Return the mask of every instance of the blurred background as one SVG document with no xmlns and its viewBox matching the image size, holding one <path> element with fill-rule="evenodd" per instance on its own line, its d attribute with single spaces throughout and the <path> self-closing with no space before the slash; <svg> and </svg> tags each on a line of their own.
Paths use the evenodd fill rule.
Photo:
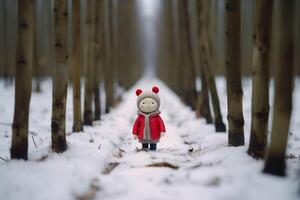
<svg viewBox="0 0 300 200">
<path fill-rule="evenodd" d="M 134 80 L 146 71 L 149 73 L 159 72 L 162 76 L 176 64 L 175 50 L 176 45 L 179 41 L 175 37 L 174 30 L 178 28 L 174 22 L 178 13 L 175 8 L 178 0 L 112 0 L 110 1 L 106 0 L 106 4 L 109 8 L 111 17 L 107 20 L 112 20 L 112 28 L 110 34 L 114 37 L 113 60 L 117 63 L 115 68 L 121 68 L 130 69 L 130 73 Z M 50 44 L 53 39 L 53 22 L 51 10 L 53 6 L 52 0 L 35 0 L 36 4 L 36 16 L 34 63 L 33 69 L 35 78 L 39 77 L 50 76 L 54 60 L 53 49 Z M 0 76 L 10 80 L 14 75 L 15 71 L 17 12 L 17 0 L 0 0 Z M 244 75 L 250 75 L 251 70 L 252 50 L 252 39 L 254 7 L 254 0 L 241 0 L 242 54 L 242 70 Z M 224 75 L 224 0 L 212 0 L 213 24 L 213 38 L 216 63 L 213 69 L 217 75 Z M 86 46 L 85 38 L 84 17 L 86 12 L 86 3 L 89 1 L 81 1 L 82 37 L 82 52 Z M 195 21 L 196 12 L 195 0 L 189 0 L 189 5 L 192 28 L 196 30 L 197 23 Z M 300 55 L 299 44 L 300 42 L 299 1 L 297 1 L 297 14 L 296 55 Z M 193 48 L 193 57 L 196 66 L 199 65 L 199 54 L 197 48 Z M 191 32 L 191 45 L 197 46 L 195 32 Z M 299 74 L 299 56 L 295 56 L 297 74 Z M 276 26 L 274 26 L 272 33 L 277 33 Z M 117 73 L 123 71 L 121 69 L 114 72 Z M 73 3 L 69 0 L 69 6 Z M 273 15 L 276 16 L 276 8 Z M 84 55 L 82 61 L 84 63 Z"/>
</svg>

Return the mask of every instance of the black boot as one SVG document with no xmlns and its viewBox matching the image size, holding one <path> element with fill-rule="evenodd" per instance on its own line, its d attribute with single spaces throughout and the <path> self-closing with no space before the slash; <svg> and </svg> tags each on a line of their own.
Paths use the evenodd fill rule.
<svg viewBox="0 0 300 200">
<path fill-rule="evenodd" d="M 142 143 L 142 148 L 144 149 L 148 149 L 149 148 L 149 144 L 147 143 Z"/>
<path fill-rule="evenodd" d="M 151 151 L 155 151 L 157 148 L 157 144 L 155 143 L 151 143 L 150 145 L 150 149 Z"/>
</svg>

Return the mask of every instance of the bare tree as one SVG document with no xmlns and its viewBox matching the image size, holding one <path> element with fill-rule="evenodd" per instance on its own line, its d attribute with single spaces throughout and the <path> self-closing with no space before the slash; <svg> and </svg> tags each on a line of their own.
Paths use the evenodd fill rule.
<svg viewBox="0 0 300 200">
<path fill-rule="evenodd" d="M 285 156 L 288 137 L 289 128 L 292 105 L 293 79 L 294 44 L 295 32 L 294 26 L 295 18 L 295 0 L 288 1 L 278 1 L 278 38 L 278 64 L 276 65 L 275 76 L 275 91 L 274 108 L 271 141 L 268 151 L 263 172 L 279 176 L 285 176 Z"/>
<path fill-rule="evenodd" d="M 81 81 L 80 81 L 82 69 L 81 65 L 80 52 L 80 43 L 81 43 L 80 39 L 81 35 L 80 24 L 80 0 L 73 0 L 72 3 L 72 25 L 73 39 L 72 37 L 73 42 L 72 53 L 71 57 L 72 71 L 72 76 L 73 98 L 73 130 L 74 132 L 78 132 L 83 131 L 81 112 Z"/>
<path fill-rule="evenodd" d="M 58 153 L 63 152 L 67 149 L 66 136 L 66 102 L 67 96 L 68 74 L 68 67 L 69 57 L 67 43 L 68 8 L 67 5 L 67 1 L 63 0 L 54 0 L 55 36 L 55 60 L 56 62 L 53 68 L 53 91 L 52 114 L 52 121 L 51 125 L 52 133 L 52 150 Z"/>
<path fill-rule="evenodd" d="M 7 0 L 4 0 L 0 3 L 3 3 L 3 9 L 1 10 L 3 15 L 3 25 L 2 23 L 3 30 L 2 28 L 3 34 L 3 39 L 2 43 L 3 47 L 3 77 L 6 84 L 8 77 L 8 64 L 9 66 L 8 57 L 8 42 L 7 38 L 8 32 L 7 24 L 7 20 L 8 22 L 7 17 L 8 19 L 7 15 L 9 11 L 8 12 L 7 5 Z"/>
<path fill-rule="evenodd" d="M 114 72 L 112 58 L 112 33 L 111 35 L 112 29 L 112 19 L 111 15 L 112 9 L 112 2 L 109 0 L 105 0 L 105 2 L 104 6 L 105 6 L 104 22 L 105 38 L 104 36 L 105 44 L 105 64 L 103 68 L 104 78 L 105 90 L 106 100 L 105 113 L 108 113 L 111 107 L 113 107 L 114 101 Z"/>
<path fill-rule="evenodd" d="M 100 78 L 101 68 L 103 64 L 103 53 L 104 47 L 103 49 L 104 44 L 102 35 L 103 29 L 103 16 L 104 18 L 103 11 L 103 0 L 97 0 L 95 4 L 95 24 L 94 45 L 94 75 L 93 79 L 94 83 L 94 96 L 95 114 L 94 116 L 95 120 L 100 120 L 101 114 L 100 89 Z"/>
<path fill-rule="evenodd" d="M 87 1 L 87 10 L 85 22 L 85 26 L 87 34 L 86 47 L 86 59 L 85 78 L 85 82 L 84 103 L 84 124 L 87 125 L 92 125 L 92 123 L 94 119 L 92 108 L 93 97 L 94 87 L 93 88 L 94 83 L 93 79 L 94 67 L 94 50 L 93 46 L 94 42 L 94 32 L 95 28 L 94 17 L 94 11 L 95 1 L 93 0 L 89 0 L 91 1 Z"/>
<path fill-rule="evenodd" d="M 203 68 L 201 65 L 201 90 L 199 94 L 198 93 L 197 106 L 196 111 L 197 117 L 203 117 L 205 118 L 207 123 L 209 124 L 213 123 L 209 102 L 209 93 L 206 80 L 206 76 L 203 70 Z M 201 56 L 200 57 L 201 59 Z"/>
<path fill-rule="evenodd" d="M 189 23 L 188 6 L 188 0 L 181 0 L 183 1 L 178 1 L 179 11 L 180 34 L 181 42 L 182 66 L 184 66 L 184 70 L 182 70 L 183 82 L 183 99 L 187 105 L 188 105 L 193 109 L 195 109 L 195 107 L 197 96 L 195 81 L 196 78 L 194 65 L 193 60 L 192 50 L 190 36 L 190 27 Z"/>
<path fill-rule="evenodd" d="M 170 41 L 173 45 L 173 53 L 174 63 L 172 71 L 173 71 L 172 78 L 173 76 L 174 82 L 174 89 L 177 95 L 182 96 L 183 96 L 183 90 L 182 85 L 183 87 L 182 81 L 181 70 L 182 72 L 181 63 L 182 56 L 181 54 L 180 31 L 179 22 L 178 24 L 179 19 L 178 0 L 170 0 L 171 12 L 171 17 L 172 21 L 171 23 L 172 31 L 171 29 L 172 36 L 169 38 L 173 39 Z"/>
<path fill-rule="evenodd" d="M 33 52 L 33 46 L 34 24 L 33 20 L 34 18 L 34 2 L 31 0 L 18 0 L 18 16 L 17 47 L 16 68 L 15 91 L 15 105 L 14 118 L 12 128 L 12 140 L 11 147 L 10 151 L 12 159 L 23 159 L 27 160 L 28 144 L 28 126 L 29 110 L 30 100 L 32 88 L 31 84 L 32 78 Z"/>
<path fill-rule="evenodd" d="M 240 40 L 241 34 L 240 26 L 241 22 L 240 11 L 240 0 L 226 0 L 225 5 L 225 29 L 226 53 L 225 57 L 226 73 L 227 90 L 228 112 L 228 116 L 227 116 L 229 127 L 229 133 L 228 138 L 229 146 L 239 146 L 244 145 L 244 130 L 243 105 L 242 101 L 243 93 L 241 81 L 241 44 Z"/>
<path fill-rule="evenodd" d="M 197 3 L 198 10 L 197 15 L 198 13 L 198 32 L 199 42 L 201 54 L 202 63 L 201 67 L 203 70 L 205 80 L 210 93 L 212 102 L 215 119 L 214 121 L 215 125 L 216 132 L 225 132 L 226 130 L 225 124 L 223 122 L 217 90 L 214 75 L 212 69 L 214 64 L 213 61 L 213 46 L 212 37 L 208 37 L 212 29 L 211 8 L 212 10 L 211 0 L 207 1 L 199 0 Z"/>
<path fill-rule="evenodd" d="M 41 71 L 41 67 L 39 62 L 40 58 L 39 45 L 39 31 L 38 33 L 39 27 L 39 18 L 37 17 L 38 13 L 38 0 L 34 0 L 35 7 L 34 8 L 34 19 L 35 23 L 34 30 L 34 38 L 33 55 L 34 53 L 33 60 L 33 75 L 35 79 L 35 84 L 34 91 L 39 93 L 40 91 L 41 93 L 41 79 L 40 75 Z"/>
<path fill-rule="evenodd" d="M 269 113 L 269 70 L 270 50 L 271 36 L 272 24 L 272 20 L 273 0 L 260 0 L 255 3 L 255 31 L 253 35 L 254 40 L 253 53 L 253 62 L 252 73 L 253 79 L 252 86 L 253 84 L 252 95 L 252 104 L 251 133 L 250 142 L 249 146 L 248 153 L 249 154 L 256 158 L 264 159 L 265 150 L 267 142 L 268 117 Z"/>
<path fill-rule="evenodd" d="M 53 67 L 55 64 L 55 42 L 55 32 L 54 27 L 55 29 L 55 24 L 53 8 L 53 1 L 44 1 L 46 9 L 45 10 L 45 11 L 47 15 L 46 24 L 48 24 L 47 34 L 45 39 L 47 40 L 47 48 L 46 53 L 48 56 L 48 67 L 47 74 L 53 72 Z"/>
<path fill-rule="evenodd" d="M 5 39 L 3 43 L 4 51 L 4 76 L 5 86 L 9 86 L 13 84 L 13 80 L 12 78 L 14 74 L 14 69 L 16 68 L 15 63 L 16 58 L 15 55 L 15 48 L 10 47 L 15 45 L 16 34 L 18 32 L 16 30 L 17 26 L 11 26 L 11 24 L 16 24 L 17 20 L 16 5 L 18 1 L 15 1 L 3 0 L 4 11 L 3 14 L 4 19 L 3 20 L 3 27 L 4 37 Z"/>
<path fill-rule="evenodd" d="M 4 77 L 5 77 L 6 65 L 7 60 L 6 57 L 6 51 L 7 47 L 6 40 L 6 13 L 7 11 L 5 7 L 7 1 L 3 0 L 1 1 L 0 2 L 0 7 L 1 11 L 0 18 L 1 27 L 2 27 L 0 30 L 0 38 L 2 46 L 1 44 L 0 48 L 0 75 Z"/>
<path fill-rule="evenodd" d="M 128 6 L 128 2 L 120 1 L 118 1 L 117 11 L 119 16 L 120 16 L 117 21 L 117 33 L 116 33 L 118 36 L 118 48 L 119 46 L 117 53 L 118 57 L 117 62 L 117 66 L 119 67 L 118 72 L 119 83 L 123 89 L 124 87 L 125 89 L 125 80 L 126 76 L 124 76 L 126 73 L 124 59 L 125 59 L 124 52 L 125 41 L 124 34 L 125 36 L 124 32 L 125 32 L 127 27 L 125 24 L 128 18 L 128 12 L 127 14 L 126 9 Z"/>
</svg>

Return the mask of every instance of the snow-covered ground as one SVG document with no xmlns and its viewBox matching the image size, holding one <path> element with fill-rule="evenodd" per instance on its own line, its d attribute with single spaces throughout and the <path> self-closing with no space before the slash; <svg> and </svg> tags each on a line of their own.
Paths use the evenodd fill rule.
<svg viewBox="0 0 300 200">
<path fill-rule="evenodd" d="M 71 133 L 72 121 L 72 100 L 68 97 L 67 116 L 68 150 L 62 154 L 50 153 L 51 87 L 51 80 L 43 82 L 43 93 L 39 94 L 33 93 L 32 98 L 30 112 L 29 161 L 9 161 L 9 151 L 11 136 L 11 124 L 13 116 L 14 94 L 14 87 L 4 88 L 4 82 L 0 80 L 0 157 L 8 160 L 0 159 L 0 199 L 48 200 L 88 199 L 185 199 L 220 199 L 225 200 L 256 199 L 289 200 L 298 199 L 297 194 L 299 188 L 300 148 L 300 104 L 295 102 L 300 102 L 300 79 L 296 80 L 295 86 L 293 116 L 291 126 L 291 133 L 289 138 L 287 167 L 288 177 L 280 178 L 262 174 L 263 161 L 254 160 L 246 154 L 249 139 L 251 88 L 251 80 L 243 80 L 244 92 L 244 107 L 246 147 L 227 147 L 227 133 L 214 133 L 214 126 L 206 124 L 203 119 L 196 119 L 194 113 L 180 102 L 179 98 L 159 80 L 142 79 L 128 92 L 123 95 L 123 102 L 109 114 L 103 116 L 101 121 L 95 123 L 93 127 L 85 127 L 85 133 Z M 136 88 L 149 89 L 154 85 L 159 85 L 162 104 L 161 111 L 166 124 L 167 132 L 165 136 L 158 145 L 158 151 L 154 152 L 139 151 L 140 144 L 132 138 L 131 131 L 133 122 L 136 116 L 136 97 L 134 92 Z M 224 78 L 218 78 L 217 82 L 224 122 L 226 122 L 226 90 Z"/>
</svg>

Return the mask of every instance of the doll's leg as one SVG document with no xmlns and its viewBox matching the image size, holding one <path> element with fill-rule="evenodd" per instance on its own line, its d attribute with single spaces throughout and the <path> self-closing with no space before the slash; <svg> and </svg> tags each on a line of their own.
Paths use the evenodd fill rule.
<svg viewBox="0 0 300 200">
<path fill-rule="evenodd" d="M 155 143 L 150 143 L 150 150 L 156 150 L 157 146 L 157 144 Z"/>
<path fill-rule="evenodd" d="M 142 143 L 142 148 L 144 149 L 148 149 L 149 144 L 147 143 Z"/>
</svg>

